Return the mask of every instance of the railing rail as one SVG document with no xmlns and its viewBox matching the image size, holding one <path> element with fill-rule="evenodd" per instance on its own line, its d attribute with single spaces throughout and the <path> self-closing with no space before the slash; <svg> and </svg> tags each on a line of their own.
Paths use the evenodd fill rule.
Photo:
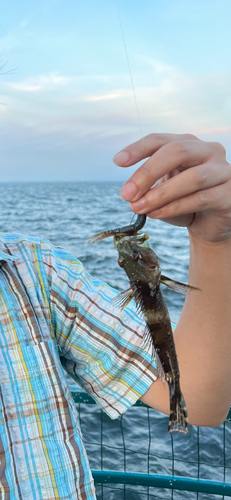
<svg viewBox="0 0 231 500">
<path fill-rule="evenodd" d="M 95 483 L 106 484 L 108 483 L 113 484 L 128 484 L 171 489 L 212 494 L 214 494 L 231 497 L 231 483 L 227 483 L 208 480 L 188 478 L 184 477 L 168 476 L 151 474 L 133 473 L 113 471 L 106 471 L 92 470 Z"/>
<path fill-rule="evenodd" d="M 83 392 L 79 392 L 73 391 L 75 392 L 71 392 L 72 397 L 75 403 L 90 404 L 96 404 L 95 400 L 88 394 Z M 147 408 L 148 406 L 141 401 L 139 400 L 133 405 L 140 407 L 140 406 L 145 407 Z"/>
</svg>

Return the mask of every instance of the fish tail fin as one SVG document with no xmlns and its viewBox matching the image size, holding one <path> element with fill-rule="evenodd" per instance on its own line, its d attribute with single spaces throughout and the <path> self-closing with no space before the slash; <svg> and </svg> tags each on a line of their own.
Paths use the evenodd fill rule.
<svg viewBox="0 0 231 500">
<path fill-rule="evenodd" d="M 186 405 L 183 396 L 180 391 L 176 391 L 175 384 L 169 384 L 170 396 L 170 415 L 169 419 L 168 432 L 179 431 L 177 432 L 188 433 L 188 417 Z"/>
</svg>

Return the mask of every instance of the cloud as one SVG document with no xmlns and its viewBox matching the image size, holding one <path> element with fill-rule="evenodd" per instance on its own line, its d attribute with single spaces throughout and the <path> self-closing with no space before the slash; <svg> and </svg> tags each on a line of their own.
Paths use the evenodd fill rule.
<svg viewBox="0 0 231 500">
<path fill-rule="evenodd" d="M 72 80 L 71 77 L 64 76 L 60 76 L 56 73 L 51 73 L 47 75 L 40 75 L 28 78 L 23 81 L 8 84 L 9 89 L 15 92 L 24 92 L 28 93 L 35 92 L 49 92 L 64 86 L 69 85 Z"/>
<path fill-rule="evenodd" d="M 199 130 L 198 129 L 197 134 L 204 135 L 223 134 L 227 134 L 231 132 L 231 126 L 225 126 L 227 127 L 222 127 L 212 128 Z"/>
<path fill-rule="evenodd" d="M 135 96 L 128 81 L 126 81 L 126 88 L 118 88 L 119 81 L 115 82 L 114 77 L 102 76 L 104 84 L 98 75 L 84 75 L 72 77 L 52 73 L 31 77 L 8 85 L 10 91 L 6 99 L 9 106 L 4 120 L 9 132 L 20 128 L 20 134 L 38 136 L 56 134 L 62 134 L 65 138 L 64 142 L 92 137 L 97 138 L 118 136 L 122 134 L 141 133 L 145 135 L 154 132 L 192 133 L 209 135 L 230 133 L 231 97 L 230 99 L 231 74 L 216 74 L 194 75 L 185 74 L 176 67 L 164 63 L 155 59 L 143 57 L 142 61 L 145 66 L 139 82 L 139 74 L 134 74 L 134 81 L 139 83 L 135 88 Z M 136 106 L 136 98 L 143 131 L 141 132 Z"/>
<path fill-rule="evenodd" d="M 136 95 L 140 117 L 148 134 L 152 125 L 153 129 L 167 131 L 171 130 L 177 132 L 186 131 L 199 134 L 201 130 L 210 130 L 213 135 L 215 128 L 228 133 L 230 125 L 231 99 L 230 95 L 231 79 L 231 73 L 197 74 L 189 74 L 182 72 L 179 68 L 168 65 L 160 61 L 142 56 L 142 61 L 149 67 L 149 71 L 143 71 L 142 85 L 136 86 Z M 146 84 L 143 83 L 146 76 Z"/>
<path fill-rule="evenodd" d="M 82 99 L 82 102 L 98 102 L 107 101 L 111 100 L 120 99 L 129 95 L 131 95 L 131 91 L 120 90 L 118 91 L 113 91 L 106 94 L 100 95 L 93 95 L 87 96 Z"/>
</svg>

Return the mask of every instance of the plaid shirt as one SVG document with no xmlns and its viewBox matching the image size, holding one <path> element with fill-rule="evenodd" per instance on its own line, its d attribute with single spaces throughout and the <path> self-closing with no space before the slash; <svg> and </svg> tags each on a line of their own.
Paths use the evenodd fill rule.
<svg viewBox="0 0 231 500">
<path fill-rule="evenodd" d="M 81 434 L 76 409 L 67 385 L 64 369 L 91 395 L 110 417 L 115 418 L 122 413 L 144 394 L 156 378 L 156 370 L 151 364 L 151 351 L 145 352 L 141 347 L 145 324 L 136 316 L 134 304 L 120 312 L 110 304 L 116 292 L 106 285 L 88 275 L 79 261 L 68 252 L 43 240 L 23 236 L 5 234 L 0 239 L 0 445 L 0 498 L 6 500 L 78 500 L 95 500 L 95 490 Z"/>
</svg>

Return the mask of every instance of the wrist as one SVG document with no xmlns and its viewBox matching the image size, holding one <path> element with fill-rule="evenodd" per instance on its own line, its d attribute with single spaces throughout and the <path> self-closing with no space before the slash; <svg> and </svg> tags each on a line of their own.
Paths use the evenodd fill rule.
<svg viewBox="0 0 231 500">
<path fill-rule="evenodd" d="M 215 252 L 221 250 L 225 250 L 231 248 L 231 235 L 229 238 L 215 241 L 211 241 L 203 238 L 197 235 L 188 228 L 189 240 L 190 244 L 190 248 L 196 248 L 201 251 L 210 252 L 214 250 Z"/>
<path fill-rule="evenodd" d="M 189 278 L 189 284 L 196 287 L 208 290 L 211 287 L 217 287 L 217 289 L 221 286 L 227 286 L 231 292 L 230 286 L 231 282 L 230 278 L 231 272 L 231 239 L 213 242 L 205 240 L 190 232 L 189 231 L 190 251 Z"/>
</svg>

